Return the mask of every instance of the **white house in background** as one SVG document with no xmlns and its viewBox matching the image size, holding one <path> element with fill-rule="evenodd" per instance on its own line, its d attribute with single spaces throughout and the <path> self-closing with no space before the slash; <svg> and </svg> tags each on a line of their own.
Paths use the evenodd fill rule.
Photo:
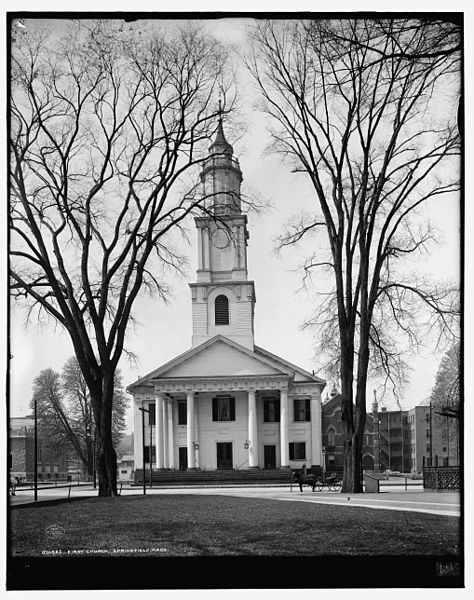
<svg viewBox="0 0 474 600">
<path fill-rule="evenodd" d="M 254 310 L 256 301 L 254 283 L 247 278 L 247 216 L 242 214 L 240 190 L 242 174 L 232 148 L 225 138 L 220 120 L 215 140 L 209 148 L 209 156 L 203 165 L 201 184 L 210 216 L 195 218 L 198 236 L 198 266 L 196 282 L 190 284 L 193 328 L 191 349 L 132 384 L 128 389 L 134 396 L 134 460 L 136 469 L 140 469 L 143 459 L 142 414 L 139 408 L 145 408 L 145 461 L 148 470 L 150 455 L 154 469 L 271 469 L 322 465 L 321 422 L 321 395 L 325 381 L 254 344 Z"/>
<path fill-rule="evenodd" d="M 118 463 L 117 472 L 118 470 L 118 482 L 126 482 L 133 481 L 134 477 L 134 455 L 124 455 Z"/>
</svg>

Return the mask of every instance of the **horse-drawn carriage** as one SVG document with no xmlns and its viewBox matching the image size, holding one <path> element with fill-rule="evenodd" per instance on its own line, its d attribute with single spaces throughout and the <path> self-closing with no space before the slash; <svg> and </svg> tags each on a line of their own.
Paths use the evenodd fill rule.
<svg viewBox="0 0 474 600">
<path fill-rule="evenodd" d="M 342 481 L 337 473 L 331 473 L 328 477 L 318 476 L 312 473 L 306 473 L 303 471 L 294 471 L 292 474 L 292 478 L 291 483 L 298 483 L 301 492 L 303 492 L 303 485 L 307 485 L 311 487 L 312 491 L 340 491 L 342 487 Z"/>
</svg>

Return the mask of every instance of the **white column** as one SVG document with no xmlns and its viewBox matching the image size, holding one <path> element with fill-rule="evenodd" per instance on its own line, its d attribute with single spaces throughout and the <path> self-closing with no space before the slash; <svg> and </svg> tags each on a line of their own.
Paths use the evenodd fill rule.
<svg viewBox="0 0 474 600">
<path fill-rule="evenodd" d="M 194 443 L 195 449 L 194 447 L 194 452 L 193 456 L 194 460 L 194 468 L 199 469 L 199 415 L 196 404 L 198 396 L 197 393 L 194 402 Z M 196 447 L 197 444 L 197 449 Z"/>
<path fill-rule="evenodd" d="M 322 436 L 321 405 L 320 395 L 311 395 L 311 428 L 312 450 L 312 454 L 311 458 L 312 462 L 312 466 L 318 466 L 323 465 L 322 448 Z"/>
<path fill-rule="evenodd" d="M 168 400 L 165 396 L 162 403 L 163 413 L 163 468 L 169 468 L 169 448 L 168 425 Z"/>
<path fill-rule="evenodd" d="M 173 415 L 173 402 L 171 398 L 168 398 L 168 445 L 169 467 L 170 469 L 174 469 L 174 446 Z"/>
<path fill-rule="evenodd" d="M 156 406 L 155 410 L 156 420 L 156 469 L 163 469 L 164 464 L 163 461 L 163 393 L 156 393 Z"/>
<path fill-rule="evenodd" d="M 142 469 L 143 459 L 143 455 L 142 422 L 142 414 L 139 409 L 143 402 L 135 401 L 134 399 L 134 459 L 135 469 Z"/>
<path fill-rule="evenodd" d="M 250 441 L 248 452 L 249 468 L 258 467 L 258 436 L 257 417 L 256 394 L 254 390 L 248 390 L 248 440 Z"/>
<path fill-rule="evenodd" d="M 194 414 L 194 392 L 188 392 L 187 395 L 187 449 L 188 469 L 195 469 L 194 452 L 194 435 L 195 431 Z"/>
<path fill-rule="evenodd" d="M 287 389 L 280 389 L 280 443 L 281 463 L 281 467 L 289 467 L 289 461 L 288 454 L 289 450 L 288 443 L 288 393 Z"/>
</svg>

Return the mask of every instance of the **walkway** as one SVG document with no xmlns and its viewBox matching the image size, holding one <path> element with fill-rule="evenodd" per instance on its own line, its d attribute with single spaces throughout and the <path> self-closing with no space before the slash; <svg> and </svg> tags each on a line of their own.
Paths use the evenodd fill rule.
<svg viewBox="0 0 474 600">
<path fill-rule="evenodd" d="M 253 498 L 264 498 L 282 501 L 292 501 L 351 506 L 365 508 L 428 513 L 433 514 L 458 517 L 461 515 L 460 506 L 460 493 L 453 491 L 448 492 L 412 491 L 393 491 L 376 494 L 347 495 L 336 492 L 311 492 L 310 488 L 304 488 L 302 494 L 297 487 L 283 486 L 207 486 L 203 487 L 193 486 L 162 486 L 146 490 L 147 495 L 179 494 L 194 495 L 222 495 Z M 69 488 L 62 488 L 42 489 L 38 490 L 38 501 L 67 500 Z M 34 503 L 32 489 L 17 489 L 16 496 L 10 497 L 12 505 Z M 70 498 L 84 498 L 97 496 L 98 491 L 91 486 L 72 486 Z M 122 488 L 122 495 L 142 495 L 142 488 L 128 486 Z"/>
</svg>

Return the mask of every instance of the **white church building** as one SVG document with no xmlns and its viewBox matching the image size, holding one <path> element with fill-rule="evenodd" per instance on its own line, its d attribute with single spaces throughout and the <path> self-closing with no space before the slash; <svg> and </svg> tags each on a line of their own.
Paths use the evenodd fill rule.
<svg viewBox="0 0 474 600">
<path fill-rule="evenodd" d="M 220 120 L 215 140 L 209 148 L 209 158 L 202 164 L 201 183 L 209 215 L 195 218 L 198 238 L 198 265 L 196 281 L 190 284 L 192 312 L 192 343 L 190 349 L 129 386 L 134 399 L 134 458 L 136 471 L 140 472 L 143 462 L 143 428 L 141 408 L 145 410 L 145 463 L 148 471 L 151 456 L 153 470 L 232 470 L 301 468 L 305 463 L 308 468 L 322 466 L 321 395 L 325 381 L 256 345 L 254 341 L 255 285 L 247 276 L 247 216 L 242 213 L 240 190 L 242 174 L 231 145 L 226 141 Z"/>
</svg>

